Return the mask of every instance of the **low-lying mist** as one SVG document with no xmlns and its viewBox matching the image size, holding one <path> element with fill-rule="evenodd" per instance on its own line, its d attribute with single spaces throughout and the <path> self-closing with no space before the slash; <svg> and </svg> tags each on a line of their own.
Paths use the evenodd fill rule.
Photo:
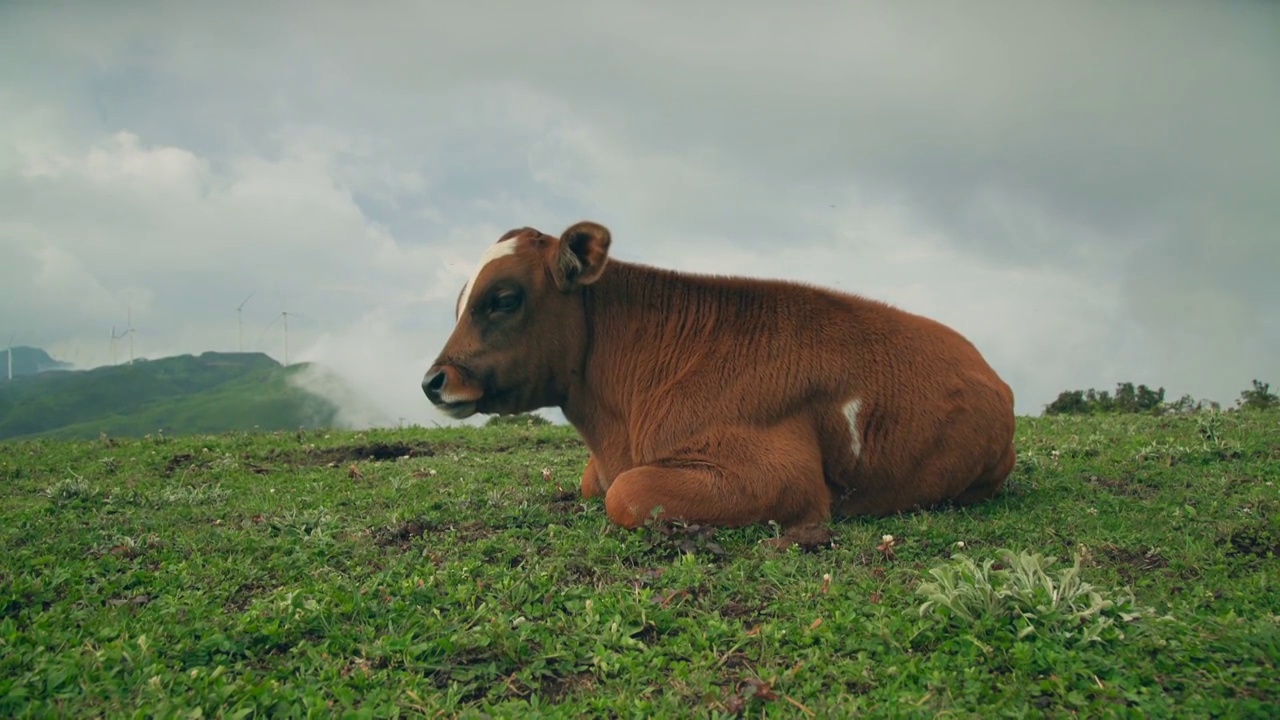
<svg viewBox="0 0 1280 720">
<path fill-rule="evenodd" d="M 391 310 L 379 310 L 365 316 L 342 331 L 324 334 L 299 354 L 297 359 L 312 365 L 292 377 L 294 385 L 333 402 L 339 409 L 337 421 L 345 430 L 419 425 L 425 427 L 459 425 L 482 425 L 489 416 L 477 415 L 461 421 L 450 418 L 436 410 L 421 391 L 421 379 L 447 336 L 448 327 L 423 327 L 424 323 L 405 317 L 396 318 Z M 563 423 L 563 417 L 557 409 L 537 411 L 552 422 Z M 449 319 L 446 311 L 440 316 Z"/>
</svg>

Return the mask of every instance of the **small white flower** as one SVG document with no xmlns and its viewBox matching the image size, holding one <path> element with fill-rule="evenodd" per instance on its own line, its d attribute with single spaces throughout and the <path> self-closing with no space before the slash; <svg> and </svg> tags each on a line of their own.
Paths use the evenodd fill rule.
<svg viewBox="0 0 1280 720">
<path fill-rule="evenodd" d="M 882 542 L 887 544 L 888 543 L 892 543 L 895 537 L 889 534 L 884 534 L 886 535 L 882 535 Z"/>
</svg>

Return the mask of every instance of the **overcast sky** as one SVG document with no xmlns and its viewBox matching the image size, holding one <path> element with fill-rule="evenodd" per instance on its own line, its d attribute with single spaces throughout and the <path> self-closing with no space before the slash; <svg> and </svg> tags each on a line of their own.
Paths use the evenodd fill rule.
<svg viewBox="0 0 1280 720">
<path fill-rule="evenodd" d="M 1016 390 L 1018 412 L 1035 415 L 1062 390 L 1134 381 L 1231 404 L 1253 377 L 1280 383 L 1280 6 L 1270 2 L 835 2 L 343 2 L 16 2 L 0 4 L 0 338 L 43 348 L 82 367 L 111 362 L 110 334 L 132 314 L 135 353 L 147 357 L 238 348 L 236 308 L 243 300 L 244 345 L 284 360 L 280 311 L 288 309 L 290 358 L 333 366 L 364 401 L 349 417 L 355 422 L 441 422 L 419 390 L 420 378 L 453 324 L 452 303 L 483 249 L 509 228 L 530 225 L 554 234 L 581 218 L 603 222 L 613 230 L 615 257 L 684 269 L 800 279 L 864 294 L 945 321 L 970 337 Z"/>
</svg>

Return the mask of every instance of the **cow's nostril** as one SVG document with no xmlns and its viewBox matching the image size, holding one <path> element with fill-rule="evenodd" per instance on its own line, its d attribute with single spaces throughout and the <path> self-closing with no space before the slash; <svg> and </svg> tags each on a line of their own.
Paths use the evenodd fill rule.
<svg viewBox="0 0 1280 720">
<path fill-rule="evenodd" d="M 429 372 L 424 379 L 422 385 L 424 392 L 428 398 L 434 402 L 440 401 L 440 393 L 444 386 L 446 381 L 446 373 L 442 370 L 436 370 L 433 372 Z"/>
</svg>

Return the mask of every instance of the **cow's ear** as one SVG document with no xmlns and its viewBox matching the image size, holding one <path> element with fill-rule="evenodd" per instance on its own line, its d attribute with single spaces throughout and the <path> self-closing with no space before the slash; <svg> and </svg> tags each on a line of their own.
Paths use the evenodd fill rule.
<svg viewBox="0 0 1280 720">
<path fill-rule="evenodd" d="M 572 225 L 561 234 L 559 250 L 557 260 L 553 269 L 557 285 L 562 291 L 567 292 L 592 283 L 599 279 L 608 261 L 608 253 L 612 237 L 608 229 L 597 223 L 585 221 Z"/>
</svg>

